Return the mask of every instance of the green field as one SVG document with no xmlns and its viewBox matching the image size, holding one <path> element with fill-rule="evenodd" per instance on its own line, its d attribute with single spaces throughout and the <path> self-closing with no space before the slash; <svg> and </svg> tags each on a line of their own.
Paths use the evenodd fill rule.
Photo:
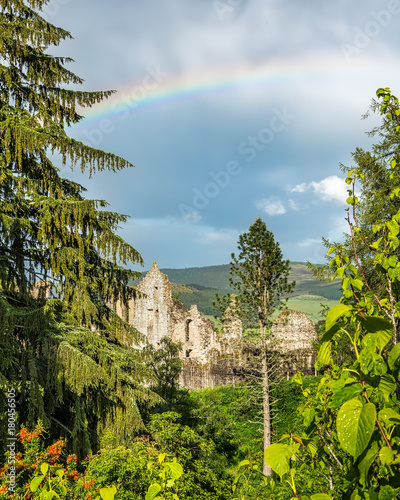
<svg viewBox="0 0 400 500">
<path fill-rule="evenodd" d="M 312 321 L 316 323 L 324 318 L 321 313 L 323 306 L 327 306 L 331 308 L 340 302 L 337 300 L 331 300 L 321 297 L 310 295 L 307 296 L 301 295 L 288 300 L 287 305 L 288 309 L 300 311 L 306 313 Z"/>
</svg>

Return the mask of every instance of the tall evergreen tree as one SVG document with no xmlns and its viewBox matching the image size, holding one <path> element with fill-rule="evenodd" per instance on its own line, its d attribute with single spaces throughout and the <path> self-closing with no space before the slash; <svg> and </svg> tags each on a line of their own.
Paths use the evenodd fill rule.
<svg viewBox="0 0 400 500">
<path fill-rule="evenodd" d="M 237 258 L 233 252 L 230 267 L 230 285 L 236 292 L 233 302 L 230 298 L 219 301 L 224 309 L 228 304 L 235 309 L 236 314 L 247 321 L 249 326 L 257 325 L 259 333 L 259 346 L 261 361 L 260 374 L 262 386 L 264 439 L 264 451 L 271 443 L 270 381 L 269 376 L 271 370 L 268 341 L 272 313 L 282 308 L 285 303 L 284 296 L 293 291 L 296 282 L 288 282 L 290 267 L 289 261 L 284 259 L 278 242 L 275 241 L 273 233 L 267 229 L 265 222 L 259 217 L 250 227 L 248 232 L 239 236 L 238 245 L 239 253 Z M 271 475 L 271 470 L 264 460 L 263 471 L 264 475 Z"/>
<path fill-rule="evenodd" d="M 125 267 L 130 263 L 143 263 L 139 253 L 116 233 L 117 229 L 128 217 L 108 210 L 106 201 L 85 199 L 85 189 L 77 183 L 63 178 L 52 160 L 54 153 L 60 157 L 64 166 L 77 167 L 91 174 L 107 168 L 115 172 L 133 165 L 118 156 L 89 147 L 67 136 L 66 128 L 82 119 L 76 107 L 88 107 L 111 95 L 112 91 L 87 92 L 71 90 L 71 84 L 80 84 L 83 80 L 66 68 L 71 58 L 55 57 L 48 53 L 49 47 L 71 37 L 70 33 L 47 22 L 39 13 L 48 0 L 0 0 L 0 329 L 1 340 L 0 383 L 3 389 L 14 386 L 18 392 L 19 423 L 31 424 L 40 417 L 53 434 L 66 433 L 73 437 L 75 447 L 83 453 L 97 446 L 100 433 L 111 429 L 117 441 L 126 441 L 141 424 L 139 404 L 154 402 L 155 396 L 143 385 L 149 374 L 137 351 L 130 348 L 140 340 L 138 332 L 117 316 L 109 305 L 119 300 L 126 304 L 133 292 L 127 283 L 138 275 Z"/>
</svg>

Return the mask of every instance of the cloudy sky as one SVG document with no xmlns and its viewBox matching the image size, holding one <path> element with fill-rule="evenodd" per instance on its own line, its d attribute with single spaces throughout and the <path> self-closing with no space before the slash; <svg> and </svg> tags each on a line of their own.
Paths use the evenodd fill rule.
<svg viewBox="0 0 400 500">
<path fill-rule="evenodd" d="M 121 229 L 121 235 L 142 254 L 147 270 L 155 260 L 162 267 L 178 268 L 228 263 L 239 236 L 260 215 L 280 243 L 286 258 L 297 261 L 323 262 L 324 257 L 321 236 L 337 241 L 346 229 L 344 218 L 346 190 L 339 164 L 351 165 L 351 153 L 357 147 L 369 148 L 372 140 L 364 134 L 380 121 L 377 115 L 362 121 L 377 88 L 389 86 L 395 94 L 400 95 L 399 33 L 400 0 L 373 1 L 369 0 L 168 0 L 53 0 L 45 8 L 45 16 L 54 23 L 70 31 L 74 39 L 63 43 L 52 52 L 73 57 L 76 62 L 69 68 L 85 79 L 84 90 L 117 89 L 117 96 L 85 112 L 86 119 L 69 130 L 70 135 L 89 144 L 122 156 L 136 167 L 116 174 L 103 172 L 90 179 L 76 172 L 64 173 L 88 187 L 88 197 L 106 199 L 113 210 L 131 215 L 129 223 Z"/>
</svg>

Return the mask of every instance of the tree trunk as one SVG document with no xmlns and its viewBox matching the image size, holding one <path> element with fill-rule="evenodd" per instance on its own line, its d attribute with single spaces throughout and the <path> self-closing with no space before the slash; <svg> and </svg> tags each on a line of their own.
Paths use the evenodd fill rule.
<svg viewBox="0 0 400 500">
<path fill-rule="evenodd" d="M 267 350 L 265 328 L 260 321 L 260 331 L 262 343 L 262 379 L 263 401 L 263 422 L 264 440 L 264 444 L 263 448 L 265 453 L 266 450 L 271 443 L 270 409 L 269 388 L 269 377 L 267 357 Z M 272 469 L 267 465 L 263 455 L 263 474 L 266 476 L 272 476 Z"/>
</svg>

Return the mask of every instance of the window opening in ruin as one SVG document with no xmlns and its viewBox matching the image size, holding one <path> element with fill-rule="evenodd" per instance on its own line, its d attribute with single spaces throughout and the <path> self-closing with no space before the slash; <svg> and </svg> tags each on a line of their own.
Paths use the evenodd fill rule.
<svg viewBox="0 0 400 500">
<path fill-rule="evenodd" d="M 191 351 L 192 353 L 192 349 L 188 349 L 187 351 L 186 349 L 186 358 L 189 358 L 190 356 Z"/>
<path fill-rule="evenodd" d="M 185 341 L 188 342 L 189 342 L 190 338 L 190 324 L 192 320 L 187 320 L 186 324 L 185 337 Z"/>
<path fill-rule="evenodd" d="M 152 331 L 153 329 L 154 318 L 153 313 L 153 309 L 148 309 L 147 329 L 148 331 Z"/>
</svg>

